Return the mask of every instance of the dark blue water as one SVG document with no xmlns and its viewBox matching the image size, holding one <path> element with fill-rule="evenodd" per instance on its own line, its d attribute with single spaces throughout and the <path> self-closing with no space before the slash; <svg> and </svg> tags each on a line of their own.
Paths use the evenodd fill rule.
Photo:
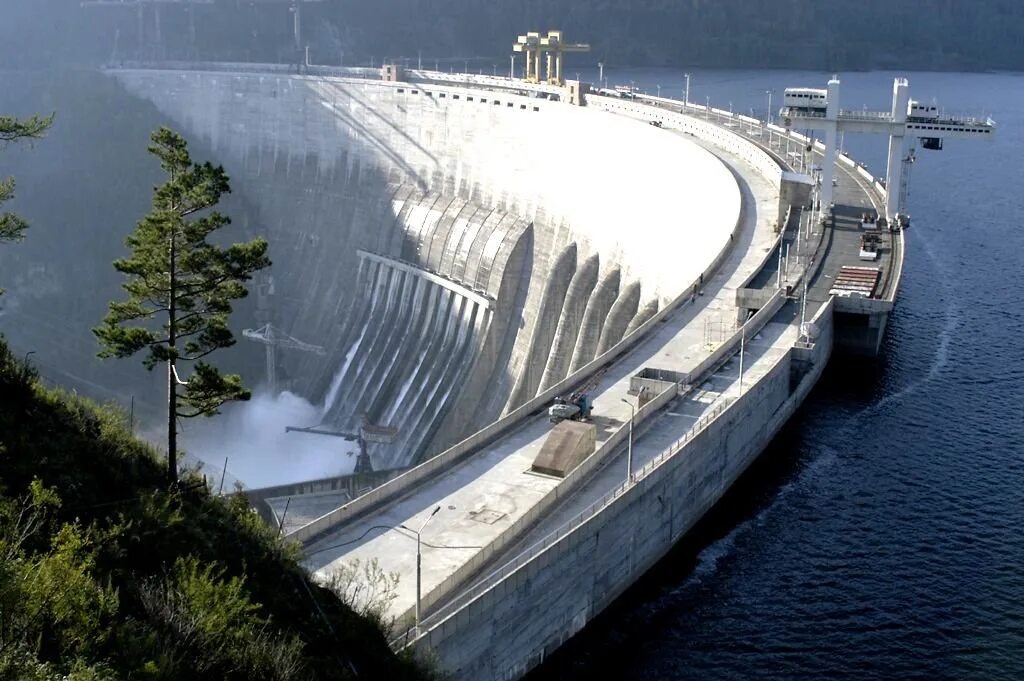
<svg viewBox="0 0 1024 681">
<path fill-rule="evenodd" d="M 948 141 L 943 152 L 918 152 L 909 201 L 913 222 L 900 294 L 879 361 L 857 362 L 838 356 L 796 417 L 732 493 L 667 559 L 534 675 L 544 679 L 687 679 L 808 678 L 1024 679 L 1024 311 L 1024 75 L 910 74 L 911 96 L 956 110 L 993 116 L 1000 125 L 996 142 Z M 765 89 L 823 85 L 828 74 L 784 72 L 709 72 L 692 74 L 690 100 L 761 113 L 767 107 Z M 888 108 L 894 73 L 842 74 L 844 107 Z M 653 94 L 658 83 L 681 91 L 682 74 L 664 71 L 606 72 L 612 83 L 633 81 Z M 884 175 L 885 139 L 848 138 L 846 149 Z"/>
</svg>

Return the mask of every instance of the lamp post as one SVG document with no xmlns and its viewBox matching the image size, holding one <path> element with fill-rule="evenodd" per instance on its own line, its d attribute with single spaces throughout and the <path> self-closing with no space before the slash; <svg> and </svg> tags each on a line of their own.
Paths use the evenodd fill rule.
<svg viewBox="0 0 1024 681">
<path fill-rule="evenodd" d="M 739 392 L 742 396 L 743 388 L 744 355 L 745 347 L 745 326 L 746 322 L 741 327 L 741 338 L 739 358 Z"/>
<path fill-rule="evenodd" d="M 690 73 L 684 73 L 685 81 L 684 102 L 685 106 L 689 104 L 690 80 Z"/>
<path fill-rule="evenodd" d="M 620 400 L 631 408 L 631 414 L 629 426 L 627 453 L 627 482 L 632 484 L 633 478 L 632 453 L 633 439 L 633 429 L 635 417 L 635 406 L 630 402 L 623 398 Z"/>
<path fill-rule="evenodd" d="M 515 64 L 515 56 L 513 53 L 510 57 L 510 74 L 509 76 L 510 80 L 514 80 Z"/>
<path fill-rule="evenodd" d="M 661 85 L 659 84 L 656 85 L 657 91 L 657 95 L 660 99 L 661 95 Z"/>
<path fill-rule="evenodd" d="M 603 84 L 604 80 L 603 72 L 604 66 L 603 62 L 598 62 L 599 73 L 598 84 L 599 88 Z"/>
<path fill-rule="evenodd" d="M 770 125 L 772 124 L 772 95 L 773 91 L 769 89 L 770 90 L 766 90 L 767 98 L 767 124 Z"/>
<path fill-rule="evenodd" d="M 440 510 L 440 505 L 438 505 L 422 524 L 418 530 L 414 530 L 404 525 L 400 525 L 399 527 L 415 534 L 417 543 L 416 552 L 416 596 L 414 616 L 414 627 L 417 636 L 419 631 L 421 608 L 421 533 L 427 524 Z"/>
</svg>

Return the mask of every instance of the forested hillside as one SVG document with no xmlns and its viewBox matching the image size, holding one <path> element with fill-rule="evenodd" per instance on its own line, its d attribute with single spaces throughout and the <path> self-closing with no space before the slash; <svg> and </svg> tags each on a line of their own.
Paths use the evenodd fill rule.
<svg viewBox="0 0 1024 681">
<path fill-rule="evenodd" d="M 1024 68 L 1024 3 L 1014 0 L 634 0 L 326 0 L 305 4 L 305 40 L 320 63 L 362 63 L 394 56 L 457 57 L 480 57 L 477 67 L 504 66 L 516 33 L 562 27 L 572 39 L 591 42 L 596 49 L 589 61 L 600 59 L 616 65 L 662 65 L 751 68 L 760 67 L 831 69 L 889 68 L 971 70 Z M 151 7 L 143 17 L 141 42 L 137 12 L 131 7 L 81 8 L 79 0 L 7 0 L 0 26 L 0 54 L 5 64 L 23 66 L 55 61 L 87 61 L 162 56 L 272 61 L 291 60 L 291 16 L 286 3 L 221 0 L 194 6 L 195 40 L 191 40 L 186 3 L 162 5 L 161 41 L 158 45 Z"/>
<path fill-rule="evenodd" d="M 411 663 L 394 658 L 378 625 L 379 608 L 356 613 L 330 590 L 314 583 L 297 562 L 298 548 L 281 542 L 241 497 L 214 497 L 201 477 L 186 475 L 178 485 L 168 487 L 163 463 L 152 449 L 130 436 L 122 414 L 40 385 L 32 367 L 13 357 L 0 338 L 0 679 L 187 679 L 202 680 L 421 679 L 425 675 Z"/>
</svg>

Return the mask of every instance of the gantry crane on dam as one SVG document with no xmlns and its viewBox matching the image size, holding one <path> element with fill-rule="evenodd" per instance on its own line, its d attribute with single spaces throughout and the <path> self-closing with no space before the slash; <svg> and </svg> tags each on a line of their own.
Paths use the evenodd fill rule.
<svg viewBox="0 0 1024 681">
<path fill-rule="evenodd" d="M 913 150 L 907 151 L 908 138 L 920 138 L 924 149 L 941 150 L 943 138 L 992 139 L 996 127 L 991 118 L 968 118 L 947 116 L 941 113 L 936 105 L 923 104 L 910 98 L 908 79 L 896 77 L 893 87 L 891 111 L 844 110 L 840 108 L 840 80 L 835 75 L 828 82 L 826 89 L 800 88 L 786 88 L 781 113 L 785 126 L 825 132 L 825 146 L 821 198 L 822 207 L 826 210 L 832 205 L 833 189 L 837 156 L 836 140 L 839 133 L 889 134 L 889 145 L 885 187 L 885 218 L 889 225 L 898 227 L 910 224 L 905 205 L 907 192 L 906 173 L 915 158 Z"/>
<path fill-rule="evenodd" d="M 545 36 L 537 32 L 531 32 L 518 36 L 517 42 L 513 46 L 513 51 L 525 53 L 525 78 L 528 82 L 535 83 L 545 82 L 552 85 L 564 86 L 563 72 L 564 53 L 590 52 L 590 45 L 585 43 L 565 43 L 561 30 L 549 30 Z M 541 57 L 545 57 L 545 78 L 541 78 Z"/>
</svg>

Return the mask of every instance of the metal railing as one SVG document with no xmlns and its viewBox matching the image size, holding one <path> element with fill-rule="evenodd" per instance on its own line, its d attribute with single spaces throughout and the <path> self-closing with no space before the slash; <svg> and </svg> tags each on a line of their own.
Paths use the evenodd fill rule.
<svg viewBox="0 0 1024 681">
<path fill-rule="evenodd" d="M 421 632 L 432 628 L 451 616 L 511 574 L 528 563 L 545 550 L 556 544 L 577 528 L 595 516 L 616 499 L 649 475 L 667 460 L 676 454 L 699 434 L 725 410 L 735 402 L 736 398 L 722 398 L 719 404 L 696 421 L 688 431 L 635 472 L 632 481 L 625 481 L 605 494 L 557 528 L 451 600 L 440 609 L 423 619 L 419 627 Z M 393 649 L 400 649 L 417 637 L 416 627 L 410 627 L 390 642 Z"/>
<path fill-rule="evenodd" d="M 840 119 L 864 120 L 875 121 L 892 121 L 892 114 L 889 112 L 857 110 L 840 110 L 839 115 Z"/>
</svg>

